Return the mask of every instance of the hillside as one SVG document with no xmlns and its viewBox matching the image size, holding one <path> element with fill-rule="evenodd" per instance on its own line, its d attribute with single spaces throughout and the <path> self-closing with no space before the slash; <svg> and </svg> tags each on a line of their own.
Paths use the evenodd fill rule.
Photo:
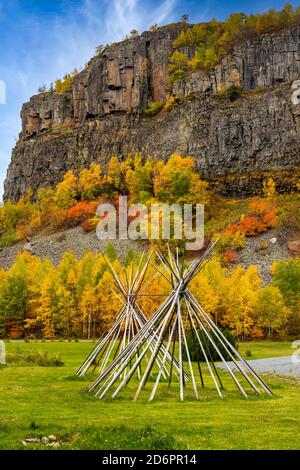
<svg viewBox="0 0 300 470">
<path fill-rule="evenodd" d="M 80 226 L 75 228 L 70 229 L 50 235 L 37 235 L 32 238 L 30 242 L 22 241 L 11 247 L 0 249 L 0 268 L 7 269 L 11 267 L 21 252 L 26 251 L 33 255 L 44 259 L 48 259 L 57 267 L 67 250 L 71 250 L 79 260 L 83 257 L 85 252 L 97 253 L 104 252 L 107 242 L 98 240 L 95 232 L 89 233 L 85 233 Z M 274 262 L 290 257 L 286 240 L 281 238 L 281 232 L 278 230 L 274 230 L 253 238 L 248 238 L 245 243 L 245 247 L 240 251 L 238 262 L 246 268 L 252 265 L 256 265 L 264 285 L 271 282 L 271 269 Z M 119 259 L 124 261 L 130 249 L 134 249 L 140 251 L 148 246 L 136 241 L 112 241 Z M 261 250 L 259 247 L 263 242 L 268 245 L 266 249 Z M 237 263 L 233 263 L 233 268 L 236 267 Z"/>
<path fill-rule="evenodd" d="M 209 64 L 190 66 L 188 60 L 194 60 L 200 52 L 195 45 L 177 44 L 181 33 L 194 28 L 184 23 L 157 28 L 101 49 L 82 71 L 73 77 L 67 90 L 48 91 L 32 97 L 22 108 L 22 132 L 14 150 L 6 178 L 4 199 L 16 201 L 31 187 L 36 195 L 39 188 L 52 185 L 61 180 L 65 172 L 70 169 L 77 171 L 93 162 L 100 162 L 105 166 L 112 155 L 116 155 L 120 160 L 138 151 L 156 158 L 166 159 L 174 152 L 193 156 L 202 175 L 221 193 L 244 195 L 257 192 L 266 176 L 272 176 L 279 191 L 296 187 L 299 175 L 300 107 L 296 92 L 300 75 L 300 25 L 287 23 L 279 29 L 243 37 L 229 44 Z M 222 28 L 217 23 L 216 30 Z"/>
</svg>

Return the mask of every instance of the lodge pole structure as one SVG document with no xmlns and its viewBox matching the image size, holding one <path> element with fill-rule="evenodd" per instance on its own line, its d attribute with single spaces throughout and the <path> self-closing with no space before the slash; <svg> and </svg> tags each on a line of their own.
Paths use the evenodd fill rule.
<svg viewBox="0 0 300 470">
<path fill-rule="evenodd" d="M 100 399 L 109 394 L 114 399 L 137 372 L 138 383 L 134 398 L 136 401 L 149 380 L 150 375 L 155 376 L 154 384 L 150 393 L 149 402 L 155 398 L 161 380 L 167 375 L 169 388 L 173 380 L 174 365 L 179 385 L 179 397 L 183 402 L 187 383 L 192 383 L 192 388 L 196 399 L 201 399 L 201 394 L 198 389 L 205 387 L 202 369 L 198 355 L 197 362 L 200 384 L 193 367 L 187 336 L 187 324 L 189 326 L 194 344 L 198 345 L 204 359 L 203 368 L 206 364 L 208 373 L 219 396 L 223 398 L 223 386 L 220 374 L 212 358 L 211 349 L 217 355 L 218 361 L 224 364 L 225 368 L 238 390 L 244 397 L 248 397 L 249 392 L 248 388 L 257 394 L 265 393 L 272 396 L 272 392 L 268 386 L 230 343 L 218 327 L 204 310 L 189 288 L 190 283 L 211 259 L 217 240 L 209 245 L 201 256 L 188 265 L 180 264 L 178 249 L 173 255 L 168 245 L 168 256 L 164 254 L 157 244 L 153 244 L 156 254 L 161 266 L 157 268 L 157 272 L 169 281 L 171 291 L 162 302 L 160 306 L 149 320 L 145 322 L 128 343 L 113 359 L 107 367 L 102 369 L 97 378 L 88 390 L 95 393 Z M 133 295 L 136 299 L 141 293 L 132 285 Z M 183 350 L 187 361 L 188 376 L 184 369 Z M 141 365 L 145 363 L 145 371 L 141 374 Z M 176 352 L 175 342 L 178 341 L 178 351 Z M 225 355 L 230 358 L 231 362 L 226 361 Z M 145 362 L 146 355 L 150 358 Z M 149 257 L 146 265 L 150 263 Z M 135 309 L 137 304 L 135 300 Z"/>
<path fill-rule="evenodd" d="M 94 371 L 99 367 L 99 376 L 103 373 L 108 365 L 121 353 L 122 353 L 146 323 L 147 319 L 138 303 L 138 299 L 140 295 L 145 295 L 140 292 L 142 288 L 146 288 L 160 273 L 156 273 L 152 278 L 147 279 L 147 272 L 151 258 L 151 254 L 145 259 L 144 252 L 140 258 L 135 273 L 133 273 L 133 265 L 124 271 L 124 277 L 118 276 L 111 264 L 103 257 L 112 276 L 115 286 L 111 288 L 113 293 L 119 300 L 122 306 L 111 329 L 102 337 L 77 370 L 76 374 L 80 377 L 84 376 L 88 371 Z M 180 369 L 177 361 L 167 353 L 167 359 L 162 366 L 165 349 L 164 346 L 155 359 L 158 367 L 161 369 L 161 374 L 165 380 L 169 375 L 172 360 L 175 368 L 174 374 L 179 376 Z M 157 333 L 154 329 L 150 329 L 145 339 L 150 352 L 146 351 L 144 355 L 146 363 L 150 360 L 148 356 L 153 354 L 156 342 L 158 338 Z M 117 370 L 122 370 L 122 374 L 126 374 L 127 367 L 132 367 L 132 363 L 138 359 L 140 355 L 139 345 L 136 345 L 133 350 L 133 355 L 130 359 L 129 364 L 126 363 L 124 369 L 122 359 L 118 364 Z M 139 379 L 142 374 L 142 361 L 139 361 L 137 370 Z M 184 371 L 185 380 L 189 380 L 189 375 Z"/>
</svg>

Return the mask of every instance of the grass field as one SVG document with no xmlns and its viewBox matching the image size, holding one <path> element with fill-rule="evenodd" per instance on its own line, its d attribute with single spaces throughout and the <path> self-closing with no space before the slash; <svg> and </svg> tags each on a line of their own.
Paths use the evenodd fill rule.
<svg viewBox="0 0 300 470">
<path fill-rule="evenodd" d="M 272 376 L 264 378 L 274 391 L 274 397 L 251 395 L 247 400 L 239 394 L 224 373 L 225 391 L 225 400 L 219 399 L 211 386 L 203 390 L 199 402 L 192 398 L 191 390 L 187 390 L 187 401 L 179 402 L 177 384 L 168 392 L 166 383 L 159 387 L 159 396 L 151 403 L 146 402 L 150 392 L 151 382 L 139 401 L 133 403 L 132 398 L 136 384 L 130 384 L 125 395 L 113 401 L 108 399 L 101 401 L 86 393 L 85 388 L 89 382 L 74 379 L 74 372 L 91 347 L 91 343 L 57 343 L 6 344 L 9 353 L 20 347 L 24 350 L 46 350 L 60 353 L 65 365 L 61 367 L 22 367 L 13 365 L 0 368 L 0 449 L 24 449 L 21 440 L 55 434 L 61 442 L 60 449 L 250 449 L 300 449 L 299 425 L 300 417 L 300 383 L 294 380 Z M 290 343 L 257 342 L 240 344 L 240 350 L 243 354 L 250 350 L 254 358 L 290 355 L 292 351 Z M 43 444 L 30 444 L 26 449 L 47 449 Z"/>
</svg>

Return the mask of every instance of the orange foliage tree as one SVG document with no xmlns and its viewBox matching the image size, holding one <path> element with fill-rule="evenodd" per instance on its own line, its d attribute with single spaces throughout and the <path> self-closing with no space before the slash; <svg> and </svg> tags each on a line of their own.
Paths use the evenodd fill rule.
<svg viewBox="0 0 300 470">
<path fill-rule="evenodd" d="M 97 205 L 93 202 L 89 202 L 81 201 L 79 202 L 78 202 L 73 206 L 69 209 L 67 215 L 69 219 L 77 221 L 80 221 L 84 219 L 92 216 L 95 215 L 96 207 Z"/>
</svg>

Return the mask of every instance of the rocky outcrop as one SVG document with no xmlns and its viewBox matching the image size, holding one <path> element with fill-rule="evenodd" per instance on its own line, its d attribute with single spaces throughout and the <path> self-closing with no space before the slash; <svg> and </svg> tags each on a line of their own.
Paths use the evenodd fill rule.
<svg viewBox="0 0 300 470">
<path fill-rule="evenodd" d="M 40 187 L 55 184 L 67 169 L 78 170 L 93 161 L 101 161 L 104 165 L 112 154 L 122 159 L 129 153 L 140 151 L 147 155 L 165 159 L 174 151 L 196 157 L 199 172 L 222 192 L 243 194 L 258 191 L 264 178 L 270 174 L 276 179 L 279 189 L 286 190 L 296 185 L 299 176 L 300 106 L 298 96 L 300 73 L 300 28 L 296 26 L 278 35 L 266 35 L 238 46 L 212 72 L 196 71 L 181 82 L 174 84 L 171 91 L 168 86 L 168 64 L 173 42 L 183 25 L 172 25 L 107 47 L 97 56 L 93 58 L 84 70 L 76 76 L 71 90 L 63 95 L 45 93 L 33 97 L 22 109 L 22 133 L 13 153 L 5 184 L 5 199 L 17 200 L 31 186 L 36 192 Z M 172 94 L 179 104 L 171 109 L 161 111 L 155 118 L 142 115 L 149 101 L 166 101 Z M 243 90 L 243 96 L 233 103 L 225 99 L 222 92 L 231 85 L 239 85 Z M 191 49 L 185 51 L 190 55 L 194 53 Z"/>
<path fill-rule="evenodd" d="M 92 59 L 84 70 L 76 76 L 71 91 L 60 95 L 53 93 L 45 93 L 32 97 L 30 101 L 24 105 L 21 113 L 22 121 L 22 130 L 21 139 L 34 137 L 50 129 L 63 126 L 82 124 L 91 119 L 117 113 L 139 113 L 146 107 L 149 100 L 159 101 L 166 100 L 168 92 L 168 65 L 173 41 L 178 35 L 181 29 L 179 25 L 173 25 L 170 29 L 160 29 L 154 33 L 147 32 L 138 37 L 121 42 L 107 47 L 97 56 Z"/>
</svg>

